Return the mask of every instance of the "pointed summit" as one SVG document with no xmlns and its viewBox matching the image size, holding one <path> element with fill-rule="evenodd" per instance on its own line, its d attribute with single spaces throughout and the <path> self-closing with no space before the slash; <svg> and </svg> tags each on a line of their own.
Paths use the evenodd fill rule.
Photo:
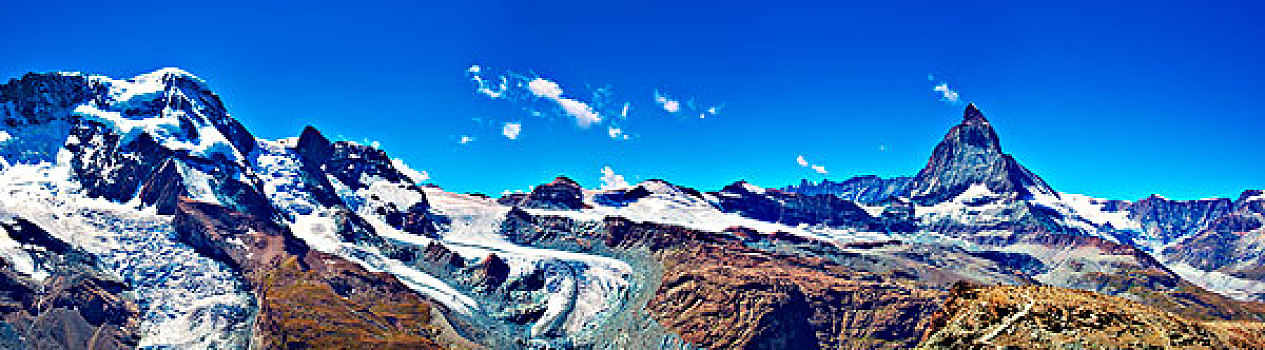
<svg viewBox="0 0 1265 350">
<path fill-rule="evenodd" d="M 966 107 L 964 112 L 964 116 L 963 123 L 977 122 L 981 122 L 988 123 L 983 114 L 973 103 L 969 103 Z"/>
<path fill-rule="evenodd" d="M 939 203 L 953 198 L 975 184 L 985 184 L 992 192 L 1000 194 L 1013 193 L 1025 198 L 1035 192 L 1054 194 L 1052 190 L 1040 178 L 1023 167 L 1009 155 L 1002 152 L 998 137 L 991 125 L 976 106 L 970 103 L 965 109 L 962 123 L 953 127 L 936 147 L 927 165 L 911 182 L 911 194 L 916 203 L 925 205 Z"/>
</svg>

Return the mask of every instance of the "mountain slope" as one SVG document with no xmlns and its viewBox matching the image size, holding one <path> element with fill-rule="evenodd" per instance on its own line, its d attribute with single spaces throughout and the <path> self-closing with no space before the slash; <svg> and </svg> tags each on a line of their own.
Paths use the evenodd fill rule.
<svg viewBox="0 0 1265 350">
<path fill-rule="evenodd" d="M 0 241 L 0 273 L 5 281 L 0 345 L 57 344 L 64 347 L 237 348 L 880 348 L 963 345 L 1002 322 L 1067 343 L 1087 346 L 1172 345 L 1135 332 L 1138 343 L 1102 338 L 1075 323 L 1082 337 L 1057 337 L 1069 328 L 1027 317 L 1081 310 L 1059 298 L 1084 301 L 1100 319 L 1093 325 L 1128 330 L 1142 320 L 1189 344 L 1248 348 L 1261 345 L 1261 337 L 1243 336 L 1261 328 L 1265 307 L 1253 300 L 1260 277 L 1261 193 L 1249 192 L 1236 201 L 1173 202 L 1164 200 L 1112 201 L 1056 192 L 1002 150 L 996 131 L 973 104 L 947 134 L 917 177 L 888 179 L 870 177 L 768 190 L 740 181 L 715 191 L 702 191 L 655 179 L 609 191 L 588 189 L 564 176 L 524 193 L 494 199 L 416 184 L 398 161 L 377 148 L 329 138 L 313 127 L 281 140 L 258 140 L 233 118 L 205 81 L 179 69 L 165 69 L 124 80 L 73 73 L 30 74 L 0 86 L 0 130 L 10 137 L 0 142 L 0 225 L 11 242 Z M 999 333 L 987 342 L 1024 345 L 1015 338 Z M 953 288 L 964 283 L 1026 287 Z M 1035 297 L 1030 305 L 996 293 Z M 986 299 L 997 304 L 979 308 L 973 301 Z"/>
</svg>

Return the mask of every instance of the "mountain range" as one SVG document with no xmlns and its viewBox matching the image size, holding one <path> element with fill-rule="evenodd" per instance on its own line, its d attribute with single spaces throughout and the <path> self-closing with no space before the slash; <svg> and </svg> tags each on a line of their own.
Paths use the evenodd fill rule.
<svg viewBox="0 0 1265 350">
<path fill-rule="evenodd" d="M 407 166 L 376 147 L 328 138 L 312 126 L 285 140 L 259 139 L 237 121 L 202 79 L 170 67 L 126 80 L 78 73 L 29 73 L 0 87 L 0 348 L 341 348 L 568 348 L 661 349 L 728 348 L 761 349 L 1018 347 L 1023 348 L 1262 348 L 1265 336 L 1265 192 L 1253 189 L 1228 198 L 1180 201 L 1154 196 L 1129 202 L 1059 192 L 1003 150 L 999 136 L 982 112 L 970 104 L 916 175 L 887 179 L 871 176 L 766 189 L 740 180 L 711 192 L 656 179 L 618 188 L 589 189 L 564 176 L 535 187 L 531 192 L 491 198 L 419 183 Z"/>
</svg>

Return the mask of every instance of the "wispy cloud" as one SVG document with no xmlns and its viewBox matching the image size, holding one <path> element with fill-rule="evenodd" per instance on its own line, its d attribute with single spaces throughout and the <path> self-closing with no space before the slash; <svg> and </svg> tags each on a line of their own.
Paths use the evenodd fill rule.
<svg viewBox="0 0 1265 350">
<path fill-rule="evenodd" d="M 515 122 L 508 122 L 503 124 L 502 129 L 502 134 L 507 138 L 511 140 L 516 140 L 521 132 L 522 128 L 522 124 Z"/>
<path fill-rule="evenodd" d="M 949 87 L 949 83 L 945 81 L 941 80 L 937 83 L 937 77 L 933 74 L 927 74 L 927 80 L 935 84 L 932 89 L 939 98 L 940 101 L 950 104 L 960 104 L 962 101 L 960 94 L 955 90 Z"/>
<path fill-rule="evenodd" d="M 653 103 L 657 108 L 633 109 L 633 102 L 640 100 L 619 95 L 612 86 L 583 84 L 573 87 L 567 84 L 532 72 L 524 73 L 473 65 L 466 69 L 467 76 L 473 82 L 475 93 L 490 99 L 507 102 L 523 110 L 528 116 L 552 119 L 570 119 L 581 129 L 589 129 L 595 126 L 605 129 L 610 133 L 617 131 L 611 138 L 616 139 L 630 139 L 630 129 L 634 129 L 641 123 L 654 123 L 653 119 L 640 119 L 633 115 L 640 113 L 650 116 L 665 111 L 672 116 L 710 118 L 720 114 L 723 104 L 710 105 L 697 103 L 693 98 L 680 99 L 672 96 L 660 89 L 653 90 L 653 101 L 647 101 L 646 105 Z"/>
<path fill-rule="evenodd" d="M 461 135 L 458 142 L 461 144 L 468 144 L 476 140 L 475 139 L 475 138 L 471 136 L 467 135 Z"/>
<path fill-rule="evenodd" d="M 629 185 L 623 176 L 615 173 L 610 166 L 604 166 L 601 170 L 602 175 L 601 178 L 601 189 L 605 190 L 610 189 L 624 188 L 629 187 Z"/>
<path fill-rule="evenodd" d="M 826 174 L 829 172 L 821 165 L 815 164 L 811 164 L 803 155 L 799 155 L 796 159 L 796 163 L 801 167 L 809 168 L 814 171 L 820 174 Z"/>
<path fill-rule="evenodd" d="M 557 83 L 541 78 L 536 78 L 528 83 L 528 89 L 537 96 L 552 99 L 560 98 L 562 94 L 562 89 Z"/>
<path fill-rule="evenodd" d="M 608 134 L 610 138 L 620 140 L 620 139 L 625 140 L 629 139 L 629 136 L 623 132 L 622 128 L 612 127 L 608 127 Z"/>
<path fill-rule="evenodd" d="M 494 99 L 501 98 L 508 89 L 508 80 L 504 77 L 499 77 L 499 84 L 493 86 L 493 82 L 486 80 L 480 75 L 482 68 L 477 65 L 473 65 L 466 70 L 476 84 L 476 92 L 487 96 Z"/>
<path fill-rule="evenodd" d="M 951 103 L 960 103 L 961 101 L 959 93 L 949 88 L 948 83 L 942 83 L 933 87 L 933 91 L 938 92 L 941 94 L 940 100 Z"/>
<path fill-rule="evenodd" d="M 670 113 L 678 113 L 681 109 L 681 103 L 677 100 L 671 98 L 666 94 L 658 90 L 655 90 L 654 93 L 655 102 L 664 110 Z"/>
</svg>

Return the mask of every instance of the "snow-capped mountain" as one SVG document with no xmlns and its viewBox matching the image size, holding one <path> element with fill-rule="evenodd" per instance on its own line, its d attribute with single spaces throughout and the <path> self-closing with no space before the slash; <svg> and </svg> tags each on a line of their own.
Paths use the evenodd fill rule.
<svg viewBox="0 0 1265 350">
<path fill-rule="evenodd" d="M 739 181 L 714 191 L 701 191 L 658 179 L 601 191 L 562 176 L 525 193 L 492 198 L 418 185 L 409 168 L 375 147 L 331 139 L 310 126 L 291 138 L 269 141 L 252 137 L 201 79 L 179 69 L 165 69 L 125 80 L 74 73 L 29 74 L 0 86 L 0 277 L 4 278 L 0 347 L 23 348 L 805 348 L 953 346 L 968 338 L 1007 339 L 986 320 L 1022 325 L 1028 332 L 1090 347 L 1177 346 L 1254 347 L 1265 343 L 1255 332 L 1263 329 L 1265 286 L 1260 248 L 1265 196 L 1250 190 L 1235 200 L 1171 201 L 1156 197 L 1130 202 L 1059 193 L 1001 149 L 997 133 L 979 110 L 971 104 L 915 177 L 888 179 L 872 177 L 770 189 Z M 1104 327 L 1119 330 L 1114 338 L 1076 337 Z M 1031 315 L 1041 320 L 1066 319 L 1065 326 L 1023 319 Z"/>
</svg>

